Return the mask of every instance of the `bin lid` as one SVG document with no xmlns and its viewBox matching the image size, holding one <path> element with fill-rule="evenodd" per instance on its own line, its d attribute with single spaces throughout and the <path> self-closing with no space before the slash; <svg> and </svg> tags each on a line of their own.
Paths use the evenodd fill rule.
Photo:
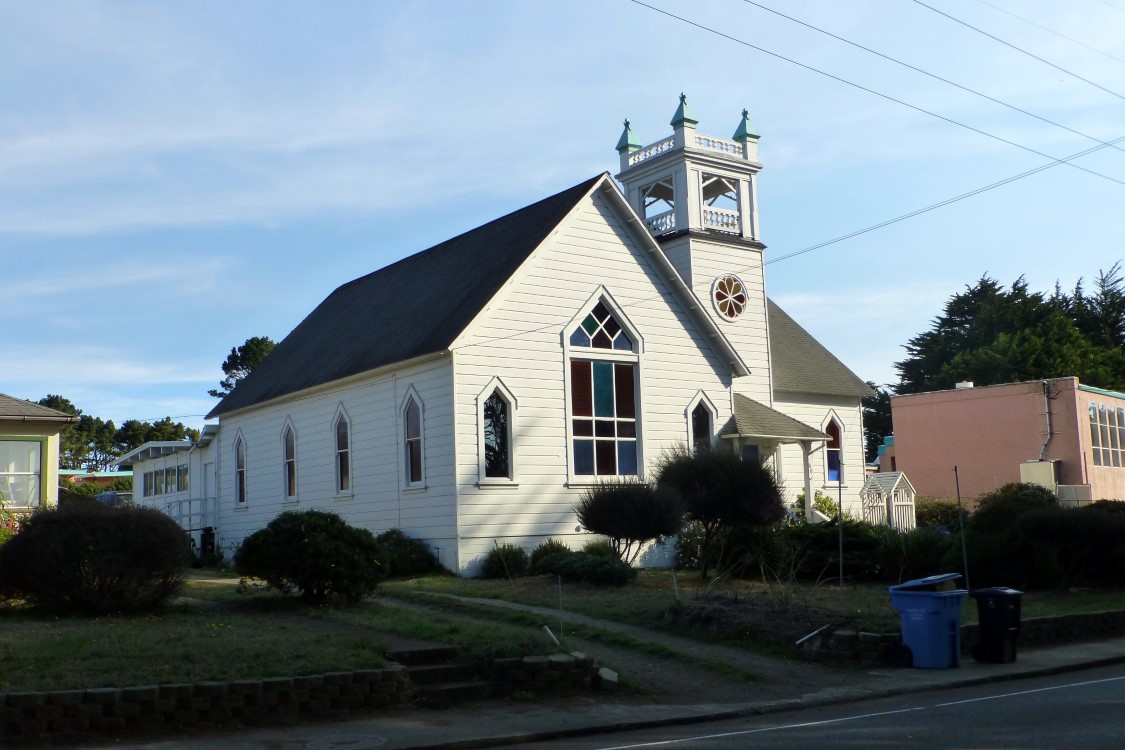
<svg viewBox="0 0 1125 750">
<path fill-rule="evenodd" d="M 932 591 L 940 584 L 961 578 L 961 574 L 957 573 L 946 573 L 909 581 L 896 585 L 888 587 L 888 591 Z"/>
<path fill-rule="evenodd" d="M 971 595 L 975 597 L 982 596 L 1013 597 L 1020 597 L 1024 592 L 1007 587 L 989 587 L 974 590 Z"/>
</svg>

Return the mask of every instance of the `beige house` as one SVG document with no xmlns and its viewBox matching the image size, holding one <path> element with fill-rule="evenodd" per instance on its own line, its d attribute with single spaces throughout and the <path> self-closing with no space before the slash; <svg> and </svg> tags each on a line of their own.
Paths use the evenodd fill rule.
<svg viewBox="0 0 1125 750">
<path fill-rule="evenodd" d="M 0 506 L 9 511 L 23 511 L 57 504 L 59 475 L 59 435 L 62 427 L 78 420 L 74 416 L 27 401 L 0 394 Z"/>
</svg>

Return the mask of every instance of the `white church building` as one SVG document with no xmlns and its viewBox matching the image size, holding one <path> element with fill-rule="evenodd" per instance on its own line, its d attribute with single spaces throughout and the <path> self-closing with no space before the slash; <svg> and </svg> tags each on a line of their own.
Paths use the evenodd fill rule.
<svg viewBox="0 0 1125 750">
<path fill-rule="evenodd" d="M 650 478 L 661 452 L 678 445 L 712 444 L 772 465 L 792 499 L 824 490 L 858 515 L 865 474 L 860 400 L 869 388 L 767 297 L 757 208 L 758 136 L 745 111 L 732 139 L 701 135 L 683 97 L 667 137 L 646 147 L 636 141 L 628 121 L 619 142 L 620 170 L 615 179 L 607 172 L 337 288 L 207 415 L 214 419 L 198 443 L 149 443 L 121 459 L 134 470 L 136 500 L 169 511 L 203 543 L 228 551 L 286 509 L 323 509 L 376 533 L 395 527 L 428 542 L 446 568 L 471 576 L 495 542 L 532 547 L 551 537 L 579 546 L 584 540 L 572 508 L 588 486 L 609 476 Z"/>
</svg>

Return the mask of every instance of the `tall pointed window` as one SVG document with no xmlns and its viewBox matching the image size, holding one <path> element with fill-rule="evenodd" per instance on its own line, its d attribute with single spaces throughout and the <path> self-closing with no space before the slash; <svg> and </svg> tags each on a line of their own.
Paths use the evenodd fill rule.
<svg viewBox="0 0 1125 750">
<path fill-rule="evenodd" d="M 711 447 L 712 435 L 712 423 L 711 414 L 706 405 L 701 400 L 691 412 L 691 431 L 693 452 L 698 453 L 707 450 Z"/>
<path fill-rule="evenodd" d="M 511 406 L 498 388 L 484 401 L 483 410 L 482 437 L 483 441 L 485 478 L 511 478 L 511 431 L 510 426 Z"/>
<path fill-rule="evenodd" d="M 423 465 L 423 433 L 421 408 L 414 396 L 409 396 L 405 404 L 403 410 L 404 446 L 405 450 L 404 457 L 405 478 L 407 487 L 421 484 L 424 476 Z"/>
<path fill-rule="evenodd" d="M 285 487 L 285 493 L 286 497 L 292 499 L 297 496 L 296 467 L 296 455 L 295 434 L 291 426 L 287 425 L 283 434 L 284 469 Z"/>
<path fill-rule="evenodd" d="M 840 426 L 836 420 L 831 419 L 824 430 L 829 437 L 826 447 L 826 481 L 832 483 L 840 483 L 842 478 L 842 443 Z"/>
<path fill-rule="evenodd" d="M 236 470 L 235 474 L 236 484 L 235 492 L 236 496 L 236 502 L 239 504 L 245 504 L 247 500 L 246 467 L 246 459 L 245 444 L 241 436 L 236 438 L 235 447 L 235 462 Z"/>
<path fill-rule="evenodd" d="M 335 422 L 335 449 L 336 487 L 337 493 L 345 493 L 351 491 L 350 444 L 350 434 L 349 423 L 342 413 Z"/>
<path fill-rule="evenodd" d="M 571 333 L 570 394 L 573 473 L 578 476 L 637 475 L 639 470 L 638 429 L 637 364 L 634 357 L 621 357 L 633 353 L 636 343 L 603 301 L 599 301 Z M 608 361 L 594 358 L 595 350 L 603 350 Z M 579 348 L 589 349 L 590 359 L 581 359 Z"/>
</svg>

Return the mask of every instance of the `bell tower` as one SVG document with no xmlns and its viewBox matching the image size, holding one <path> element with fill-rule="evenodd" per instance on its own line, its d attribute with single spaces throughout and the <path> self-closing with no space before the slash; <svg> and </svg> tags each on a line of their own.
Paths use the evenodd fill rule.
<svg viewBox="0 0 1125 750">
<path fill-rule="evenodd" d="M 645 147 L 637 140 L 628 119 L 617 145 L 620 161 L 619 180 L 629 201 L 664 252 L 750 368 L 751 374 L 735 380 L 734 390 L 764 404 L 772 405 L 763 256 L 756 202 L 757 175 L 763 166 L 758 162 L 758 135 L 746 109 L 731 139 L 702 135 L 683 93 L 671 122 L 672 134 Z"/>
</svg>

